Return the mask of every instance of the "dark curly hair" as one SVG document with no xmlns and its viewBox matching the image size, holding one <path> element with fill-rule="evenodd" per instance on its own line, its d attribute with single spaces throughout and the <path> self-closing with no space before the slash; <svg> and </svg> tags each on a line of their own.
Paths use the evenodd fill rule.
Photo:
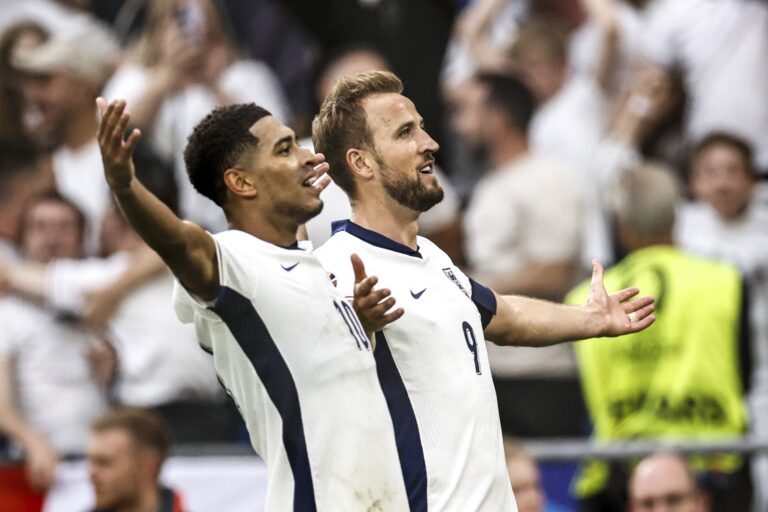
<svg viewBox="0 0 768 512">
<path fill-rule="evenodd" d="M 262 118 L 271 115 L 267 110 L 252 103 L 247 104 L 235 104 L 216 108 L 198 123 L 189 137 L 184 152 L 184 159 L 190 181 L 197 191 L 222 207 L 226 201 L 226 189 L 223 179 L 224 172 L 229 168 L 234 167 L 245 151 L 256 146 L 259 141 L 249 131 L 252 125 Z"/>
</svg>

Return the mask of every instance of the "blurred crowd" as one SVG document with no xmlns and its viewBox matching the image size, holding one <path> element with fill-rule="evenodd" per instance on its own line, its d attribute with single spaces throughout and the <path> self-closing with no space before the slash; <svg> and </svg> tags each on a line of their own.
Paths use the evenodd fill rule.
<svg viewBox="0 0 768 512">
<path fill-rule="evenodd" d="M 768 3 L 762 0 L 197 0 L 0 0 L 0 432 L 5 436 L 4 456 L 24 460 L 28 481 L 35 490 L 51 486 L 57 461 L 84 454 L 92 421 L 117 405 L 152 409 L 164 419 L 175 442 L 244 442 L 247 438 L 236 411 L 218 385 L 210 358 L 197 344 L 193 330 L 177 321 L 172 306 L 172 276 L 121 216 L 106 187 L 97 142 L 96 97 L 127 99 L 132 124 L 144 133 L 135 160 L 141 180 L 174 211 L 214 232 L 227 229 L 221 210 L 190 187 L 182 159 L 186 139 L 197 122 L 216 105 L 254 101 L 293 128 L 308 146 L 311 120 L 338 77 L 360 71 L 389 68 L 399 75 L 441 149 L 437 156 L 446 199 L 423 217 L 420 229 L 475 278 L 500 292 L 578 303 L 584 300 L 592 259 L 605 263 L 608 288 L 636 286 L 656 297 L 657 323 L 646 331 L 608 343 L 592 340 L 546 348 L 488 347 L 504 431 L 515 438 L 555 437 L 717 439 L 747 435 L 768 436 Z M 712 510 L 768 510 L 768 458 L 725 455 L 690 458 L 689 467 L 708 492 Z M 630 499 L 627 485 L 635 463 L 593 463 L 583 466 L 572 488 L 585 511 L 624 511 Z M 323 194 L 324 212 L 306 226 L 316 247 L 330 237 L 330 222 L 350 215 L 346 196 L 333 184 Z"/>
</svg>

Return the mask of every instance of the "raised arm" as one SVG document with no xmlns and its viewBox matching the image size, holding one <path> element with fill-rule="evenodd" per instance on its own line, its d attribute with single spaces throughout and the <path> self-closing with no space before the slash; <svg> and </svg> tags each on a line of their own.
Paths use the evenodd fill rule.
<svg viewBox="0 0 768 512">
<path fill-rule="evenodd" d="M 206 300 L 213 300 L 217 295 L 219 286 L 215 246 L 212 236 L 196 224 L 179 219 L 168 207 L 144 187 L 136 177 L 132 155 L 141 135 L 139 129 L 134 129 L 128 137 L 124 138 L 129 119 L 125 102 L 120 100 L 113 101 L 108 104 L 100 98 L 97 102 L 102 116 L 98 137 L 107 182 L 123 213 L 137 232 L 151 248 L 155 250 L 188 291 Z"/>
<path fill-rule="evenodd" d="M 637 288 L 628 288 L 608 296 L 603 283 L 603 266 L 594 260 L 589 300 L 582 306 L 573 306 L 560 304 L 519 296 L 496 296 L 497 304 L 497 312 L 484 331 L 486 339 L 501 345 L 532 346 L 544 346 L 583 339 L 607 336 L 617 336 L 640 331 L 652 324 L 655 319 L 652 313 L 654 309 L 653 298 L 648 296 L 630 300 L 640 292 Z"/>
</svg>

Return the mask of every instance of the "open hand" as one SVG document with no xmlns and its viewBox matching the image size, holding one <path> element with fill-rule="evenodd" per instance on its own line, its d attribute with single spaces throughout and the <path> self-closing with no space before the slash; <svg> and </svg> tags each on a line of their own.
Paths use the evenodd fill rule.
<svg viewBox="0 0 768 512">
<path fill-rule="evenodd" d="M 98 141 L 104 166 L 105 176 L 111 189 L 116 190 L 126 188 L 130 185 L 135 173 L 132 156 L 141 135 L 139 129 L 133 129 L 126 141 L 125 133 L 130 117 L 129 113 L 125 109 L 127 103 L 123 100 L 113 100 L 108 105 L 103 98 L 97 98 L 97 104 L 101 117 L 98 135 Z"/>
<path fill-rule="evenodd" d="M 396 302 L 394 298 L 390 297 L 391 291 L 385 288 L 374 291 L 378 278 L 374 276 L 367 277 L 363 262 L 357 254 L 352 254 L 350 258 L 352 263 L 355 278 L 354 295 L 352 305 L 367 334 L 371 334 L 381 330 L 386 325 L 398 319 L 404 314 L 404 310 L 400 308 L 390 311 Z"/>
<path fill-rule="evenodd" d="M 634 300 L 629 300 L 640 292 L 638 288 L 627 288 L 611 295 L 606 294 L 603 279 L 604 268 L 597 260 L 593 260 L 593 270 L 587 307 L 593 308 L 602 316 L 604 324 L 599 336 L 617 336 L 640 331 L 651 325 L 656 320 L 652 314 L 654 310 L 654 299 L 648 295 Z"/>
</svg>

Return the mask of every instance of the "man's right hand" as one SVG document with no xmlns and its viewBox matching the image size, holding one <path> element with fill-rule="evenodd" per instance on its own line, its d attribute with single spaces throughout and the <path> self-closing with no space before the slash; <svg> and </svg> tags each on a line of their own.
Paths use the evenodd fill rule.
<svg viewBox="0 0 768 512">
<path fill-rule="evenodd" d="M 127 103 L 123 100 L 113 100 L 109 104 L 102 98 L 98 98 L 96 102 L 101 116 L 101 121 L 98 133 L 98 141 L 102 156 L 106 179 L 112 191 L 118 191 L 129 187 L 134 176 L 135 171 L 132 159 L 133 152 L 141 136 L 141 132 L 137 129 L 133 129 L 126 141 L 125 133 L 130 117 L 129 113 L 125 109 Z"/>
<path fill-rule="evenodd" d="M 404 314 L 404 310 L 400 308 L 390 311 L 395 304 L 395 300 L 391 295 L 390 289 L 373 289 L 378 280 L 375 276 L 368 277 L 361 259 L 357 254 L 351 254 L 351 260 L 355 276 L 354 293 L 352 305 L 366 333 L 370 335 L 381 330 L 388 324 L 398 319 Z"/>
</svg>

